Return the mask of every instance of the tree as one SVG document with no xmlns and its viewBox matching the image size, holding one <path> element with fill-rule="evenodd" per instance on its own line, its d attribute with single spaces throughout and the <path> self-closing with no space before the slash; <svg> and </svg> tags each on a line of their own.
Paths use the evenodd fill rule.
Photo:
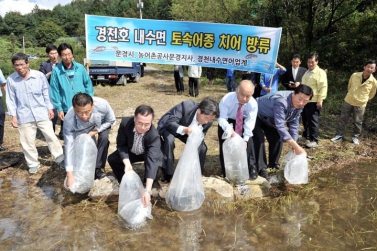
<svg viewBox="0 0 377 251">
<path fill-rule="evenodd" d="M 42 47 L 46 46 L 47 44 L 55 42 L 58 38 L 63 37 L 66 35 L 63 29 L 52 21 L 45 21 L 40 24 L 36 30 L 35 35 L 36 40 L 38 41 L 38 45 Z"/>
</svg>

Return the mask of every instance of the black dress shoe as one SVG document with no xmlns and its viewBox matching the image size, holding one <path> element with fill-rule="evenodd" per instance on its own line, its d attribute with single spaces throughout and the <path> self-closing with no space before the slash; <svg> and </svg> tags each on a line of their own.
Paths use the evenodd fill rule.
<svg viewBox="0 0 377 251">
<path fill-rule="evenodd" d="M 172 178 L 172 175 L 163 175 L 160 180 L 161 182 L 167 184 L 168 182 L 169 184 Z"/>
<path fill-rule="evenodd" d="M 262 169 L 259 173 L 259 177 L 260 176 L 268 180 L 270 179 L 270 178 L 266 169 Z"/>
<path fill-rule="evenodd" d="M 8 149 L 8 148 L 1 145 L 0 146 L 0 151 L 4 151 Z"/>
<path fill-rule="evenodd" d="M 249 172 L 249 178 L 250 180 L 254 180 L 257 179 L 258 175 L 258 174 L 255 167 L 250 167 L 251 169 Z"/>
<path fill-rule="evenodd" d="M 100 169 L 96 169 L 95 172 L 95 179 L 101 179 L 107 176 L 107 174 Z"/>
<path fill-rule="evenodd" d="M 275 164 L 277 165 L 271 166 L 269 165 L 268 167 L 272 169 L 280 170 L 280 164 Z"/>
</svg>

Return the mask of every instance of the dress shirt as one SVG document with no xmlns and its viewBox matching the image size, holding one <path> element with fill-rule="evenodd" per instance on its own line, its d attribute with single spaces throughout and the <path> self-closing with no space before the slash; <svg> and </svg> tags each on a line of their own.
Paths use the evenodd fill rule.
<svg viewBox="0 0 377 251">
<path fill-rule="evenodd" d="M 116 120 L 115 115 L 111 107 L 108 102 L 104 99 L 93 96 L 94 106 L 91 117 L 88 122 L 82 121 L 75 113 L 75 112 L 72 106 L 65 116 L 63 129 L 64 135 L 65 159 L 66 171 L 73 171 L 73 159 L 74 141 L 77 136 L 81 134 L 88 133 L 96 129 L 99 133 L 107 129 L 111 126 L 115 124 Z"/>
<path fill-rule="evenodd" d="M 292 66 L 292 75 L 294 80 L 296 81 L 296 79 L 298 68 L 293 68 Z"/>
<path fill-rule="evenodd" d="M 6 102 L 10 116 L 17 116 L 18 124 L 49 120 L 48 111 L 54 108 L 50 101 L 49 90 L 49 86 L 46 78 L 43 73 L 34 70 L 30 70 L 29 77 L 25 79 L 15 72 L 10 75 L 7 80 Z"/>
<path fill-rule="evenodd" d="M 0 71 L 0 85 L 2 85 L 6 83 L 6 80 L 1 70 Z M 0 89 L 0 97 L 2 97 L 2 92 Z"/>
<path fill-rule="evenodd" d="M 297 109 L 292 106 L 292 91 L 278 91 L 278 92 L 261 97 L 257 98 L 258 108 L 258 118 L 262 120 L 265 125 L 276 128 L 279 134 L 282 141 L 286 141 L 292 139 L 296 141 L 298 140 L 299 121 L 302 109 Z M 287 131 L 287 125 L 289 129 Z"/>
<path fill-rule="evenodd" d="M 192 126 L 192 124 L 196 124 L 202 127 L 200 128 L 203 129 L 202 125 L 198 123 L 200 122 L 197 119 L 197 112 L 195 112 L 195 114 L 191 123 Z M 184 131 L 183 133 L 184 126 L 179 126 L 177 129 L 176 133 L 180 134 L 181 135 L 185 135 Z"/>
<path fill-rule="evenodd" d="M 218 119 L 218 122 L 220 126 L 224 131 L 229 132 L 234 128 L 228 123 L 228 119 L 232 119 L 236 120 L 237 113 L 239 101 L 238 101 L 236 92 L 230 92 L 223 97 L 219 103 L 220 115 Z M 253 136 L 252 132 L 255 126 L 256 118 L 258 112 L 258 108 L 256 100 L 252 96 L 248 102 L 242 106 L 244 121 L 243 130 L 244 128 L 243 139 L 246 141 L 250 140 L 248 139 Z"/>
<path fill-rule="evenodd" d="M 144 153 L 144 150 L 143 141 L 145 133 L 139 134 L 137 132 L 135 127 L 133 130 L 134 134 L 134 138 L 133 145 L 130 151 L 136 155 L 140 155 Z"/>
</svg>

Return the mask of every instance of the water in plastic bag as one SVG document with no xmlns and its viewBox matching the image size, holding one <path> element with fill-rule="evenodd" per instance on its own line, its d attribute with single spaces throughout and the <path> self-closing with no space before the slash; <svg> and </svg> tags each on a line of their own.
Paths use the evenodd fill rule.
<svg viewBox="0 0 377 251">
<path fill-rule="evenodd" d="M 291 151 L 284 157 L 283 164 L 285 160 L 284 176 L 287 181 L 291 184 L 307 184 L 308 182 L 308 166 L 307 159 L 305 154 L 296 155 Z"/>
<path fill-rule="evenodd" d="M 86 193 L 93 187 L 94 181 L 94 176 L 96 164 L 97 152 L 97 148 L 95 143 L 93 139 L 87 134 L 82 134 L 77 136 L 74 142 L 74 148 L 73 155 L 74 153 L 73 166 L 73 174 L 75 181 L 68 189 L 73 193 Z M 64 182 L 66 188 L 67 177 Z"/>
<path fill-rule="evenodd" d="M 166 197 L 166 201 L 174 210 L 181 211 L 192 211 L 200 208 L 205 198 L 198 151 L 198 148 L 203 140 L 204 136 L 201 126 L 192 123 L 191 127 L 192 131 L 187 140 L 186 145 L 177 166 L 168 190 Z"/>
<path fill-rule="evenodd" d="M 222 139 L 226 138 L 223 144 L 223 151 L 226 177 L 229 182 L 236 185 L 244 184 L 249 178 L 249 173 L 247 159 L 247 153 L 245 147 L 245 141 L 237 134 L 233 137 L 232 137 L 224 132 Z"/>
<path fill-rule="evenodd" d="M 148 207 L 144 207 L 141 200 L 144 187 L 139 176 L 132 170 L 125 173 L 122 179 L 119 189 L 118 213 L 127 223 L 126 227 L 130 229 L 136 229 L 146 225 L 146 218 L 153 219 L 151 213 L 152 207 L 150 202 Z"/>
</svg>

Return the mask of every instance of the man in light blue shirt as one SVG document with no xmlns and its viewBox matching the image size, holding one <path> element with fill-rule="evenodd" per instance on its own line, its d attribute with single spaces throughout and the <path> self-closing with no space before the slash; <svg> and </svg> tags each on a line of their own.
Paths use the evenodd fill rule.
<svg viewBox="0 0 377 251">
<path fill-rule="evenodd" d="M 5 112 L 2 101 L 2 90 L 0 90 L 0 151 L 4 151 L 8 149 L 2 145 L 3 143 L 4 131 L 5 113 Z M 0 81 L 1 89 L 4 89 L 5 91 L 5 87 L 6 81 L 1 70 L 0 71 Z"/>
<path fill-rule="evenodd" d="M 78 136 L 85 133 L 92 137 L 97 136 L 97 149 L 98 149 L 96 162 L 95 179 L 101 179 L 107 175 L 102 170 L 105 166 L 107 158 L 109 143 L 109 139 L 108 139 L 111 126 L 115 124 L 116 120 L 114 112 L 108 102 L 104 99 L 97 97 L 92 98 L 89 94 L 83 93 L 77 93 L 72 100 L 73 107 L 68 111 L 65 117 L 65 123 L 63 128 L 65 155 L 65 165 L 67 173 L 67 185 L 68 187 L 74 183 L 72 172 L 74 163 L 73 162 L 74 139 Z"/>
<path fill-rule="evenodd" d="M 6 85 L 6 101 L 9 113 L 12 118 L 11 124 L 14 128 L 18 128 L 20 136 L 20 140 L 28 167 L 29 167 L 29 173 L 36 173 L 40 165 L 38 158 L 38 154 L 35 143 L 37 128 L 43 133 L 54 161 L 62 165 L 64 158 L 62 146 L 53 131 L 51 119 L 54 117 L 53 106 L 50 101 L 49 92 L 49 88 L 47 80 L 44 74 L 38 71 L 29 69 L 29 63 L 27 55 L 23 53 L 17 53 L 12 56 L 12 63 L 16 71 L 8 77 Z"/>
</svg>

